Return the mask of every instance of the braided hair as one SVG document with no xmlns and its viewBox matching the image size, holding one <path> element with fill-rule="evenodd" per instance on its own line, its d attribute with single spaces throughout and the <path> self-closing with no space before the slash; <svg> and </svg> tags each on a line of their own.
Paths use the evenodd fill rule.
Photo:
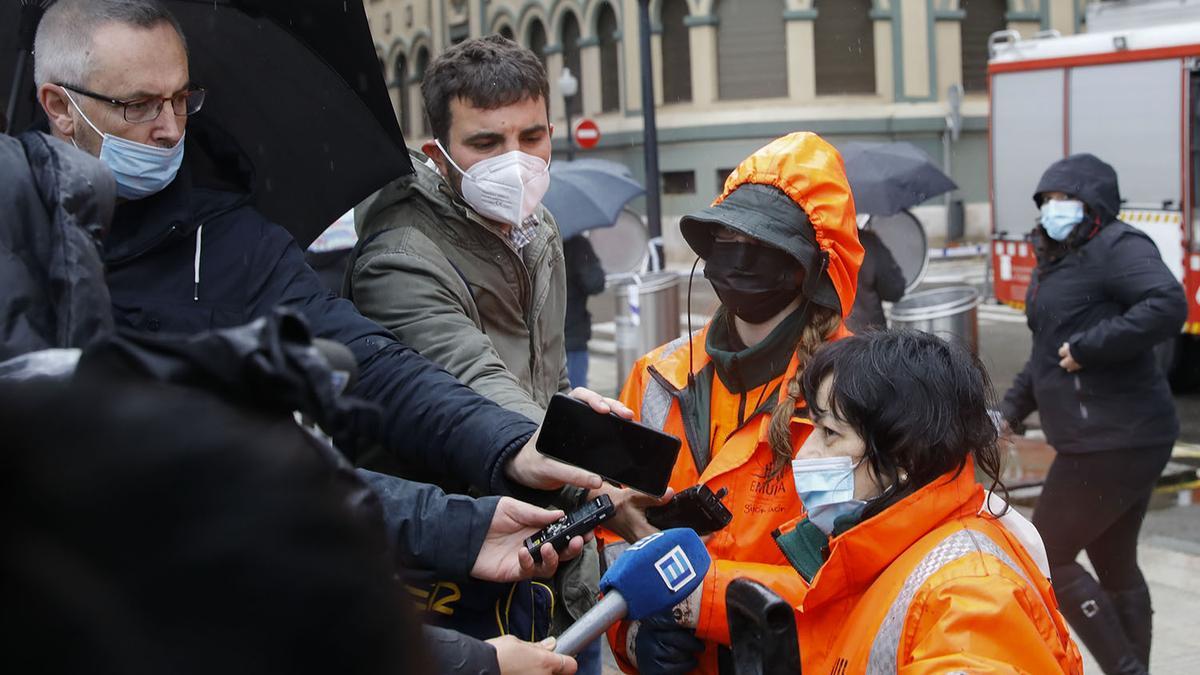
<svg viewBox="0 0 1200 675">
<path fill-rule="evenodd" d="M 785 396 L 772 411 L 768 433 L 768 440 L 774 456 L 769 473 L 770 478 L 779 477 L 789 466 L 796 450 L 792 446 L 790 423 L 802 395 L 802 379 L 806 366 L 813 355 L 834 333 L 842 324 L 840 312 L 822 306 L 814 305 L 811 315 L 797 343 L 796 350 L 797 369 L 794 376 L 785 383 Z"/>
</svg>

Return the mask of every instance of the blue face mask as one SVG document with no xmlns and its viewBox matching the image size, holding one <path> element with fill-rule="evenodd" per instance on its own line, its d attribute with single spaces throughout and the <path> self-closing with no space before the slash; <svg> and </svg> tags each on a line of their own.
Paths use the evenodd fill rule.
<svg viewBox="0 0 1200 675">
<path fill-rule="evenodd" d="M 835 521 L 843 516 L 860 514 L 867 502 L 854 498 L 854 473 L 856 465 L 849 456 L 797 459 L 792 462 L 793 474 L 797 494 L 808 514 L 808 520 L 827 535 L 833 532 Z"/>
<path fill-rule="evenodd" d="M 171 149 L 139 143 L 101 132 L 81 109 L 68 92 L 67 97 L 80 113 L 91 128 L 103 138 L 99 158 L 113 173 L 116 183 L 118 197 L 129 200 L 141 199 L 160 192 L 174 180 L 182 163 L 184 151 L 184 136 Z"/>
<path fill-rule="evenodd" d="M 1052 239 L 1061 242 L 1066 240 L 1074 229 L 1084 218 L 1084 206 L 1082 202 L 1077 200 L 1045 200 L 1041 207 L 1041 225 Z"/>
</svg>

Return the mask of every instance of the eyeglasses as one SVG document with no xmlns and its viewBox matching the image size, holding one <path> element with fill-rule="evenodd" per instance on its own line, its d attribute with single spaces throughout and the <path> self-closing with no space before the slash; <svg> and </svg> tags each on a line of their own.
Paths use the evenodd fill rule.
<svg viewBox="0 0 1200 675">
<path fill-rule="evenodd" d="M 164 103 L 169 101 L 176 116 L 190 116 L 200 111 L 205 99 L 206 91 L 202 88 L 191 89 L 177 93 L 170 97 L 150 97 L 128 100 L 119 100 L 70 85 L 59 83 L 64 89 L 122 108 L 123 116 L 126 122 L 137 124 L 156 120 L 164 107 Z"/>
</svg>

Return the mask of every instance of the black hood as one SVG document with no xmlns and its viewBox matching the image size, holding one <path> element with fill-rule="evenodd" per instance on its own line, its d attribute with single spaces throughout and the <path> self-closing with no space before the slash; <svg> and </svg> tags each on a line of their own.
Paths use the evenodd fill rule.
<svg viewBox="0 0 1200 675">
<path fill-rule="evenodd" d="M 1042 201 L 1041 195 L 1047 192 L 1061 192 L 1077 197 L 1099 216 L 1102 225 L 1115 220 L 1120 210 L 1121 201 L 1117 175 L 1113 167 L 1091 154 L 1083 153 L 1069 156 L 1052 164 L 1042 176 L 1032 197 L 1040 209 Z"/>
</svg>

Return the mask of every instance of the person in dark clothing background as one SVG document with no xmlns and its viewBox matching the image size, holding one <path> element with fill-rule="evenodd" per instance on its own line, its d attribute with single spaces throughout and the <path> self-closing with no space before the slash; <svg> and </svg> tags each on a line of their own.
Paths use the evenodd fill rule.
<svg viewBox="0 0 1200 675">
<path fill-rule="evenodd" d="M 1040 180 L 1033 198 L 1041 211 L 1040 226 L 1032 233 L 1038 260 L 1026 297 L 1027 322 L 1034 335 L 1031 356 L 1005 397 L 1000 410 L 1009 427 L 1019 430 L 1022 419 L 1038 409 L 1047 440 L 1057 452 L 1032 519 L 1045 541 L 1055 591 L 1068 622 L 1106 673 L 1146 673 L 1149 665 L 1152 611 L 1149 590 L 1137 562 L 1137 537 L 1156 482 L 1166 464 L 1179 433 L 1179 423 L 1167 381 L 1154 356 L 1155 345 L 1179 333 L 1188 311 L 1183 289 L 1162 260 L 1156 246 L 1146 234 L 1117 219 L 1121 201 L 1115 169 L 1091 154 L 1076 154 L 1050 165 Z M 1081 550 L 1086 550 L 1099 581 L 1075 561 Z"/>
<path fill-rule="evenodd" d="M 606 285 L 605 272 L 587 237 L 580 234 L 564 240 L 563 245 L 566 271 L 567 293 L 565 320 L 565 341 L 568 375 L 571 387 L 588 387 L 588 344 L 592 331 L 591 316 L 587 308 L 588 297 L 604 292 Z"/>
<path fill-rule="evenodd" d="M 905 291 L 906 281 L 890 250 L 874 232 L 867 228 L 860 228 L 859 239 L 864 248 L 864 259 L 858 275 L 858 289 L 851 314 L 845 323 L 852 332 L 859 333 L 871 329 L 887 328 L 887 320 L 882 307 L 882 301 L 895 302 L 902 298 Z"/>
</svg>

